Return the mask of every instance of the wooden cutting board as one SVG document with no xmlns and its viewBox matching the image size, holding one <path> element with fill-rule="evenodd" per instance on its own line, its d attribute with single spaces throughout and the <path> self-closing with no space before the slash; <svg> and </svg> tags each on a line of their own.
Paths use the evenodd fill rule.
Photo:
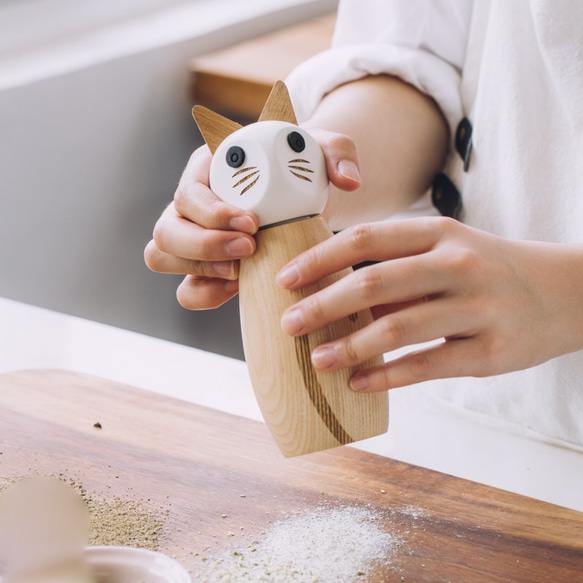
<svg viewBox="0 0 583 583">
<path fill-rule="evenodd" d="M 78 481 L 98 496 L 122 496 L 163 511 L 163 533 L 159 541 L 160 550 L 180 560 L 196 577 L 202 558 L 232 547 L 245 536 L 258 536 L 288 512 L 315 510 L 319 505 L 364 505 L 386 517 L 385 529 L 403 539 L 386 565 L 356 578 L 360 581 L 458 582 L 467 583 L 508 581 L 530 583 L 583 581 L 583 514 L 573 511 L 346 447 L 284 460 L 263 424 L 89 376 L 59 371 L 28 371 L 0 375 L 0 478 L 59 473 Z"/>
</svg>

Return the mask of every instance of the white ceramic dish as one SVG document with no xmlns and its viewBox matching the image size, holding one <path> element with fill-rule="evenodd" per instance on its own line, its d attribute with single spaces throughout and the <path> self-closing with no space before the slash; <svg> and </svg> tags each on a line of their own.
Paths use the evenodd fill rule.
<svg viewBox="0 0 583 583">
<path fill-rule="evenodd" d="M 143 549 L 112 546 L 95 546 L 86 548 L 86 559 L 95 578 L 96 583 L 191 583 L 190 575 L 178 562 L 163 554 Z"/>
<path fill-rule="evenodd" d="M 143 549 L 115 546 L 90 546 L 86 548 L 85 555 L 93 583 L 192 583 L 190 575 L 178 562 L 163 554 Z M 46 581 L 53 581 L 56 579 L 48 577 Z M 2 577 L 0 576 L 0 583 L 4 582 Z"/>
</svg>

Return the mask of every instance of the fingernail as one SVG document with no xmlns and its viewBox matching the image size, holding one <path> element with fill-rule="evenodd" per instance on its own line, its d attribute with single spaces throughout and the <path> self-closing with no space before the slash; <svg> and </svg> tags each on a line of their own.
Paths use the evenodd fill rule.
<svg viewBox="0 0 583 583">
<path fill-rule="evenodd" d="M 293 264 L 285 267 L 276 275 L 276 280 L 277 284 L 283 287 L 288 287 L 296 283 L 299 279 L 299 271 L 297 265 Z"/>
<path fill-rule="evenodd" d="M 257 229 L 255 222 L 248 216 L 236 216 L 230 220 L 229 224 L 232 229 L 253 235 Z"/>
<path fill-rule="evenodd" d="M 235 262 L 231 261 L 224 261 L 222 262 L 213 262 L 212 267 L 215 273 L 219 276 L 229 280 L 237 279 L 237 273 L 236 266 Z"/>
<path fill-rule="evenodd" d="M 335 347 L 332 345 L 325 346 L 325 345 L 317 348 L 313 351 L 311 359 L 314 366 L 319 369 L 327 369 L 331 367 L 337 363 L 337 359 Z"/>
<path fill-rule="evenodd" d="M 226 249 L 227 253 L 233 257 L 238 258 L 245 257 L 251 255 L 253 251 L 253 247 L 251 242 L 247 238 L 243 237 L 240 237 L 233 239 L 226 244 Z"/>
<path fill-rule="evenodd" d="M 359 392 L 365 391 L 369 386 L 368 377 L 364 374 L 356 374 L 350 379 L 349 384 L 352 390 Z"/>
<path fill-rule="evenodd" d="M 357 182 L 361 181 L 360 173 L 358 168 L 356 164 L 352 161 L 348 160 L 341 160 L 338 164 L 337 168 L 340 175 L 353 181 Z"/>
<path fill-rule="evenodd" d="M 281 325 L 285 332 L 289 334 L 298 334 L 304 329 L 305 325 L 302 316 L 300 309 L 293 309 L 289 311 L 284 313 L 281 320 Z"/>
</svg>

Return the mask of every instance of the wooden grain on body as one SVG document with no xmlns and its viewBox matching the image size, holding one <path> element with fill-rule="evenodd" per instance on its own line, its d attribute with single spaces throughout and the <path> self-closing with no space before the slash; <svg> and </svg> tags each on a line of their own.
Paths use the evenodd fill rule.
<svg viewBox="0 0 583 583">
<path fill-rule="evenodd" d="M 372 316 L 369 310 L 354 313 L 307 335 L 297 338 L 291 337 L 282 330 L 280 323 L 283 312 L 294 303 L 335 282 L 350 273 L 350 269 L 338 272 L 316 283 L 294 291 L 283 289 L 275 283 L 275 276 L 287 263 L 302 252 L 331 237 L 332 233 L 322 217 L 318 216 L 260 230 L 256 235 L 257 249 L 254 255 L 241 261 L 240 276 L 240 307 L 243 341 L 248 368 L 254 390 L 264 418 L 282 452 L 289 457 L 308 453 L 372 437 L 386 431 L 388 422 L 388 393 L 356 393 L 349 388 L 349 380 L 357 371 L 383 363 L 382 356 L 351 368 L 330 372 L 317 371 L 312 365 L 310 359 L 312 350 L 323 343 L 347 336 L 372 322 Z"/>
<path fill-rule="evenodd" d="M 257 213 L 261 227 L 255 236 L 257 250 L 252 257 L 241 260 L 239 284 L 240 310 L 245 355 L 254 391 L 265 420 L 283 454 L 292 457 L 373 437 L 388 430 L 388 405 L 386 393 L 358 394 L 349 389 L 349 378 L 361 369 L 384 364 L 381 356 L 351 368 L 326 372 L 316 371 L 311 362 L 311 353 L 315 347 L 358 331 L 372 322 L 370 310 L 353 313 L 310 334 L 293 339 L 283 332 L 280 323 L 283 312 L 297 301 L 337 281 L 352 270 L 340 272 L 295 292 L 283 289 L 275 283 L 276 275 L 292 258 L 333 236 L 331 231 L 320 215 L 308 218 L 324 206 L 328 191 L 328 181 L 322 152 L 315 141 L 310 154 L 302 135 L 298 151 L 291 148 L 288 132 L 284 159 L 273 155 L 278 149 L 282 126 L 296 134 L 296 118 L 286 85 L 279 80 L 274 85 L 257 123 L 240 130 L 237 124 L 201 106 L 193 107 L 193 116 L 213 155 L 210 170 L 210 186 L 220 199 Z M 238 140 L 262 144 L 261 154 L 247 155 Z M 233 174 L 228 153 L 237 150 L 238 170 Z M 256 175 L 239 193 L 233 189 Z M 279 173 L 282 165 L 287 166 L 287 173 Z M 250 200 L 240 198 L 249 190 Z M 289 183 L 290 170 L 295 182 Z M 305 184 L 311 185 L 306 196 Z"/>
<path fill-rule="evenodd" d="M 469 583 L 577 583 L 583 579 L 583 514 L 577 512 L 346 447 L 289 459 L 282 457 L 263 424 L 93 377 L 60 371 L 31 371 L 0 375 L 0 479 L 35 473 L 60 473 L 79 481 L 95 496 L 125 496 L 164 511 L 164 531 L 159 550 L 177 558 L 196 578 L 204 559 L 229 550 L 270 528 L 271 523 L 295 512 L 310 512 L 325 504 L 332 506 L 363 505 L 384 516 L 383 528 L 403 541 L 380 567 L 357 579 L 362 582 Z"/>
</svg>

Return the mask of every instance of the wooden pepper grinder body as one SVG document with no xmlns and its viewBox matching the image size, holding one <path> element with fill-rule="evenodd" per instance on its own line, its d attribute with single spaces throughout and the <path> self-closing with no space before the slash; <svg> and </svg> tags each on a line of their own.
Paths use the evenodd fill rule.
<svg viewBox="0 0 583 583">
<path fill-rule="evenodd" d="M 332 232 L 319 214 L 326 203 L 328 184 L 323 154 L 311 136 L 298 127 L 285 85 L 279 81 L 274 87 L 258 122 L 244 128 L 199 106 L 194 107 L 193 114 L 213 154 L 210 172 L 210 184 L 214 192 L 225 201 L 256 213 L 260 222 L 260 229 L 256 235 L 257 249 L 253 256 L 241 261 L 239 290 L 241 322 L 245 355 L 253 388 L 266 423 L 283 454 L 291 457 L 350 443 L 384 433 L 388 424 L 388 398 L 386 393 L 360 394 L 349 389 L 348 381 L 356 371 L 382 363 L 381 356 L 360 366 L 332 372 L 321 372 L 312 367 L 310 355 L 316 346 L 349 334 L 370 323 L 373 318 L 369 310 L 356 313 L 297 339 L 283 332 L 280 323 L 283 312 L 294 303 L 344 277 L 350 269 L 335 274 L 299 290 L 284 290 L 275 283 L 275 276 L 291 259 L 331 236 Z"/>
</svg>

